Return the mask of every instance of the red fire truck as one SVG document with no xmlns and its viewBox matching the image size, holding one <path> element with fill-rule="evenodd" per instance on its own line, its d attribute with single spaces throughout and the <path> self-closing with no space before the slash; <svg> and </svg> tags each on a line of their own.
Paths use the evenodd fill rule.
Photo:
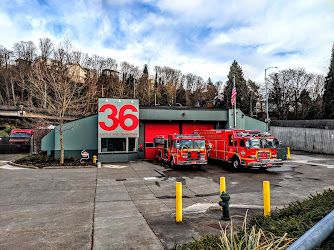
<svg viewBox="0 0 334 250">
<path fill-rule="evenodd" d="M 167 139 L 162 136 L 158 136 L 154 138 L 154 142 L 156 146 L 156 150 L 155 154 L 159 161 L 169 162 L 172 168 L 183 165 L 193 165 L 196 169 L 200 169 L 203 164 L 207 164 L 207 151 L 205 138 L 203 136 L 191 134 L 192 135 L 188 135 L 170 134 Z"/>
<path fill-rule="evenodd" d="M 29 151 L 31 144 L 31 140 L 33 133 L 34 135 L 34 130 L 30 129 L 13 129 L 11 132 L 11 134 L 9 140 L 9 144 L 11 148 L 20 148 L 23 150 Z"/>
<path fill-rule="evenodd" d="M 268 133 L 262 135 L 261 131 L 251 130 L 243 130 L 231 129 L 229 130 L 204 130 L 194 131 L 194 133 L 203 136 L 207 139 L 207 143 L 211 144 L 211 149 L 208 153 L 209 158 L 221 160 L 231 163 L 233 167 L 237 169 L 243 166 L 255 168 L 266 168 L 274 166 L 282 166 L 283 164 L 281 159 L 277 159 L 277 140 Z"/>
</svg>

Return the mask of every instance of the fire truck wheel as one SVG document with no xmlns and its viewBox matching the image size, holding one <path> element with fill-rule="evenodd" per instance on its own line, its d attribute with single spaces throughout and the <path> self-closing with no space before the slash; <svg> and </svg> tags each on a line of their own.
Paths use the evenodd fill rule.
<svg viewBox="0 0 334 250">
<path fill-rule="evenodd" d="M 174 161 L 174 159 L 172 156 L 170 163 L 171 168 L 175 170 L 176 169 L 176 165 Z"/>
<path fill-rule="evenodd" d="M 237 157 L 233 157 L 232 160 L 232 165 L 234 169 L 236 169 L 240 168 L 240 162 L 238 158 Z"/>
</svg>

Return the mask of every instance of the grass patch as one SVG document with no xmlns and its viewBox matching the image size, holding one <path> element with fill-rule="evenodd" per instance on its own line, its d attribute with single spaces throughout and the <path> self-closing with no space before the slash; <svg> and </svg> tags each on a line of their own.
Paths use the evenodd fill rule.
<svg viewBox="0 0 334 250">
<path fill-rule="evenodd" d="M 61 159 L 52 157 L 52 156 L 40 154 L 34 155 L 30 154 L 30 155 L 15 161 L 15 163 L 23 165 L 31 166 L 35 166 L 39 168 L 49 167 L 54 166 L 83 166 L 92 165 L 92 161 L 90 158 L 87 162 L 86 159 L 84 162 L 80 163 L 80 159 L 76 158 L 65 158 L 64 160 L 64 164 L 60 164 L 60 160 Z"/>
<path fill-rule="evenodd" d="M 231 231 L 221 228 L 221 235 L 215 235 L 203 237 L 199 240 L 186 244 L 178 246 L 176 245 L 173 249 L 177 250 L 196 249 L 194 250 L 209 249 L 220 249 L 224 250 L 241 249 L 247 250 L 262 249 L 285 249 L 293 243 L 294 239 L 289 239 L 285 233 L 282 237 L 278 237 L 271 233 L 266 232 L 254 225 L 250 228 L 246 228 L 247 214 L 244 218 L 244 222 L 242 230 L 238 232 L 233 232 L 233 215 L 231 221 Z"/>
<path fill-rule="evenodd" d="M 248 222 L 246 228 L 246 215 L 243 228 L 237 232 L 231 231 L 229 234 L 226 229 L 222 229 L 221 235 L 206 236 L 193 242 L 181 245 L 177 245 L 172 249 L 260 249 L 285 249 L 296 239 L 300 237 L 334 209 L 334 190 L 328 189 L 322 193 L 310 196 L 307 200 L 293 202 L 286 207 L 272 212 L 270 216 L 257 215 L 253 215 Z M 331 234 L 321 245 L 319 249 L 329 250 L 333 249 L 334 243 L 334 234 Z M 233 228 L 232 221 L 231 228 Z"/>
<path fill-rule="evenodd" d="M 262 215 L 254 215 L 249 222 L 250 225 L 256 225 L 266 231 L 269 231 L 274 234 L 280 236 L 286 233 L 291 237 L 298 238 L 311 228 L 334 209 L 334 190 L 328 189 L 322 193 L 310 196 L 309 198 L 300 202 L 298 201 L 292 203 L 286 207 L 272 212 L 270 216 L 265 217 Z M 319 247 L 322 249 L 333 249 L 334 241 L 334 236 L 333 234 Z"/>
</svg>

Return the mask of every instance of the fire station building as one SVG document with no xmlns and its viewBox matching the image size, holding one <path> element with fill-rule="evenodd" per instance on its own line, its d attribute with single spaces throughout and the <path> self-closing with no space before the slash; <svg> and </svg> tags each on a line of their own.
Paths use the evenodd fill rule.
<svg viewBox="0 0 334 250">
<path fill-rule="evenodd" d="M 217 108 L 202 108 L 175 106 L 139 106 L 139 99 L 133 99 L 99 98 L 98 106 L 98 114 L 81 119 L 69 122 L 63 125 L 63 138 L 65 157 L 70 157 L 81 158 L 81 152 L 84 150 L 88 152 L 90 156 L 97 155 L 100 162 L 121 162 L 134 161 L 140 159 L 155 159 L 155 152 L 154 138 L 158 135 L 167 135 L 175 133 L 180 134 L 192 134 L 193 130 L 214 129 L 222 129 L 233 128 L 235 119 L 233 109 L 229 110 Z M 56 157 L 60 157 L 60 146 L 59 125 L 42 139 L 42 150 Z M 266 124 L 245 115 L 237 108 L 236 117 L 236 128 L 241 129 L 257 130 L 266 131 Z"/>
</svg>

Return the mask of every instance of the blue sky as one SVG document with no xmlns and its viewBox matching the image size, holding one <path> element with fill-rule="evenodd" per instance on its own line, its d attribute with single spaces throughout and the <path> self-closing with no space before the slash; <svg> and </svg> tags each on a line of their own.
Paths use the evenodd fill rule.
<svg viewBox="0 0 334 250">
<path fill-rule="evenodd" d="M 334 41 L 334 0 L 296 0 L 292 1 L 280 0 L 273 1 L 259 0 L 228 1 L 224 0 L 147 0 L 140 1 L 128 0 L 79 0 L 75 1 L 45 0 L 26 1 L 22 0 L 0 0 L 0 44 L 11 50 L 14 42 L 25 41 L 33 41 L 37 46 L 39 37 L 50 37 L 56 46 L 67 36 L 73 41 L 76 48 L 91 55 L 95 54 L 116 59 L 118 63 L 125 61 L 140 66 L 147 63 L 152 72 L 155 65 L 172 67 L 179 69 L 184 73 L 191 73 L 201 76 L 206 80 L 209 76 L 215 81 L 221 80 L 225 81 L 231 64 L 236 59 L 242 67 L 245 77 L 260 83 L 264 83 L 264 69 L 271 66 L 277 66 L 280 70 L 292 67 L 303 67 L 312 72 L 326 74 L 329 66 L 331 47 Z"/>
</svg>

